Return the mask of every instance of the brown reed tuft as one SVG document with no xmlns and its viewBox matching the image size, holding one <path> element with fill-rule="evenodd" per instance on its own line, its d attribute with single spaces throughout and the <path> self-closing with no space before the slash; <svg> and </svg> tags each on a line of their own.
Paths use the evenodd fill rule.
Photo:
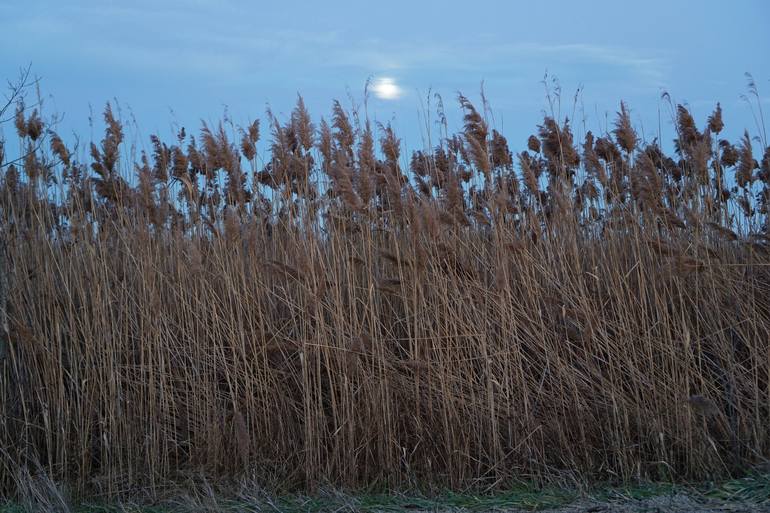
<svg viewBox="0 0 770 513">
<path fill-rule="evenodd" d="M 708 120 L 708 127 L 711 132 L 715 134 L 719 134 L 722 130 L 724 126 L 722 115 L 722 111 L 720 103 L 718 103 L 713 113 L 709 116 Z"/>
<path fill-rule="evenodd" d="M 464 133 L 467 153 L 473 165 L 489 180 L 491 167 L 487 138 L 488 136 L 488 127 L 485 121 L 469 100 L 462 95 L 459 95 L 459 100 L 461 107 L 465 110 L 464 121 Z"/>
<path fill-rule="evenodd" d="M 632 126 L 630 114 L 624 102 L 621 102 L 620 107 L 620 112 L 617 113 L 617 118 L 613 132 L 621 148 L 628 154 L 632 153 L 636 147 L 637 141 L 637 136 L 635 131 Z"/>
</svg>

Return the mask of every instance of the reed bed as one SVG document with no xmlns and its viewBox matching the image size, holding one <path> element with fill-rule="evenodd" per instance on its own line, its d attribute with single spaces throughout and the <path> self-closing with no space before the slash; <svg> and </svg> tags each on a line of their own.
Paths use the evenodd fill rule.
<svg viewBox="0 0 770 513">
<path fill-rule="evenodd" d="M 227 478 L 246 476 L 292 488 L 429 485 L 492 489 L 519 480 L 705 479 L 733 475 L 770 457 L 770 147 L 745 136 L 736 145 L 723 139 L 720 107 L 700 128 L 684 106 L 675 106 L 676 146 L 671 156 L 636 135 L 628 108 L 622 104 L 613 130 L 576 140 L 568 121 L 548 116 L 520 153 L 511 153 L 506 140 L 465 97 L 459 97 L 465 126 L 433 147 L 404 157 L 396 133 L 335 102 L 329 119 L 315 122 L 300 99 L 288 121 L 267 115 L 269 150 L 260 155 L 261 124 L 204 126 L 196 136 L 181 131 L 170 143 L 152 136 L 152 152 L 128 160 L 123 125 L 108 104 L 104 112 L 105 133 L 80 161 L 36 111 L 19 102 L 12 120 L 22 155 L 0 157 L 2 356 L 0 368 L 0 490 L 13 494 L 24 477 L 40 472 L 81 492 L 115 495 L 139 489 L 152 490 L 196 476 Z"/>
</svg>

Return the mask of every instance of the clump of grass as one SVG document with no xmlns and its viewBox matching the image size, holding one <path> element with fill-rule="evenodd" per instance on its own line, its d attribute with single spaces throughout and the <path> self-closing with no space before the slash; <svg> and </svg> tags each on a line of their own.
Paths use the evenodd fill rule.
<svg viewBox="0 0 770 513">
<path fill-rule="evenodd" d="M 736 145 L 715 137 L 723 129 L 719 105 L 702 131 L 685 107 L 678 106 L 675 155 L 639 138 L 624 103 L 612 133 L 588 134 L 579 144 L 568 121 L 550 115 L 514 159 L 505 138 L 464 98 L 465 129 L 406 159 L 392 126 L 378 126 L 379 148 L 370 121 L 334 102 L 330 122 L 320 121 L 317 130 L 301 98 L 287 121 L 269 114 L 269 155 L 258 154 L 259 124 L 202 126 L 198 138 L 183 131 L 170 143 L 152 136 L 152 152 L 129 161 L 124 149 L 122 122 L 108 104 L 104 112 L 105 132 L 84 161 L 44 124 L 44 117 L 19 105 L 14 120 L 25 156 L 0 162 L 0 214 L 6 258 L 8 351 L 0 366 L 0 489 L 18 492 L 15 470 L 38 462 L 47 475 L 79 492 L 118 495 L 131 489 L 161 490 L 164 483 L 193 476 L 253 476 L 290 487 L 434 484 L 439 486 L 493 489 L 519 479 L 553 483 L 574 472 L 587 480 L 692 479 L 730 476 L 770 455 L 770 259 L 768 217 L 770 173 L 755 160 L 749 136 Z"/>
</svg>

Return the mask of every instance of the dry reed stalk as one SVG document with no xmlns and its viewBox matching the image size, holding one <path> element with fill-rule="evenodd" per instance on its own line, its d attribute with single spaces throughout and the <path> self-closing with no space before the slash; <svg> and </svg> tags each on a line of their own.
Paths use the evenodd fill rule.
<svg viewBox="0 0 770 513">
<path fill-rule="evenodd" d="M 4 231 L 0 231 L 0 361 L 6 359 L 10 350 L 9 347 L 8 307 L 9 287 L 9 277 L 11 270 L 7 260 L 7 248 L 4 239 L 5 238 Z"/>
<path fill-rule="evenodd" d="M 236 447 L 242 461 L 243 467 L 247 468 L 249 464 L 250 448 L 250 439 L 248 430 L 245 419 L 240 411 L 237 409 L 233 415 L 233 434 L 237 443 Z"/>
<path fill-rule="evenodd" d="M 687 400 L 688 404 L 696 414 L 706 417 L 713 417 L 719 415 L 720 411 L 719 409 L 712 400 L 702 395 L 697 394 L 690 396 Z"/>
<path fill-rule="evenodd" d="M 413 267 L 413 263 L 410 260 L 390 251 L 382 250 L 378 251 L 379 256 L 388 261 L 394 264 L 399 267 L 403 266 L 408 267 Z"/>
<path fill-rule="evenodd" d="M 707 222 L 707 225 L 715 231 L 722 237 L 729 241 L 735 241 L 740 240 L 738 236 L 734 231 L 730 229 L 713 222 Z"/>
<path fill-rule="evenodd" d="M 267 166 L 245 178 L 238 155 L 256 160 L 257 121 L 241 130 L 227 123 L 202 128 L 198 141 L 181 132 L 170 145 L 154 137 L 152 154 L 134 164 L 128 157 L 119 120 L 108 110 L 103 140 L 93 146 L 92 167 L 79 168 L 57 138 L 36 148 L 27 174 L 6 165 L 0 175 L 0 219 L 14 273 L 5 273 L 9 334 L 14 345 L 0 374 L 0 448 L 0 468 L 10 468 L 33 456 L 79 492 L 152 489 L 200 472 L 214 479 L 250 474 L 308 489 L 322 482 L 351 487 L 381 483 L 491 487 L 526 476 L 548 482 L 572 471 L 587 479 L 696 478 L 725 474 L 724 459 L 749 465 L 768 455 L 767 355 L 770 350 L 770 262 L 758 180 L 746 147 L 705 141 L 721 127 L 716 113 L 702 133 L 686 110 L 679 110 L 677 161 L 636 137 L 624 103 L 612 135 L 573 146 L 570 125 L 548 118 L 514 164 L 503 137 L 467 102 L 465 130 L 412 157 L 413 170 L 402 170 L 401 144 L 392 127 L 381 127 L 377 142 L 366 121 L 334 104 L 331 125 L 321 120 L 316 131 L 300 98 L 287 124 L 271 117 L 273 139 Z M 702 422 L 691 422 L 675 390 L 708 390 L 709 400 L 687 402 Z M 61 199 L 42 179 L 47 162 L 69 178 Z M 735 172 L 746 174 L 744 186 L 723 201 L 719 183 Z M 23 113 L 18 122 L 26 142 L 50 133 Z M 0 492 L 12 492 L 15 482 L 0 472 Z M 659 272 L 660 257 L 667 257 L 671 272 Z M 667 474 L 645 464 L 664 461 Z M 732 405 L 713 415 L 715 404 Z"/>
</svg>

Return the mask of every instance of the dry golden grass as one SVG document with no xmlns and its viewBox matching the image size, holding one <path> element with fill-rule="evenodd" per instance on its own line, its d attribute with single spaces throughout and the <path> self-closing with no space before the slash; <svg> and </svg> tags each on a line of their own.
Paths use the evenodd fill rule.
<svg viewBox="0 0 770 513">
<path fill-rule="evenodd" d="M 770 200 L 770 148 L 756 164 L 748 137 L 737 147 L 716 137 L 722 128 L 720 109 L 701 133 L 685 108 L 679 108 L 676 156 L 638 139 L 624 104 L 612 134 L 589 135 L 579 148 L 568 125 L 548 117 L 517 158 L 465 97 L 460 100 L 466 114 L 464 132 L 412 157 L 412 171 L 401 169 L 400 142 L 390 127 L 379 127 L 379 153 L 369 123 L 334 103 L 331 125 L 323 120 L 316 131 L 302 101 L 286 124 L 270 116 L 270 153 L 258 156 L 259 124 L 237 129 L 203 127 L 199 139 L 183 133 L 170 145 L 154 137 L 152 154 L 126 162 L 121 124 L 108 106 L 104 139 L 90 148 L 90 167 L 23 107 L 13 119 L 23 148 L 32 149 L 19 162 L 1 161 L 0 212 L 8 262 L 0 271 L 7 282 L 8 355 L 0 364 L 0 488 L 12 492 L 20 469 L 40 469 L 77 490 L 114 494 L 195 476 L 251 476 L 292 486 L 430 483 L 452 486 L 500 487 L 514 479 L 564 479 L 703 478 L 730 474 L 770 456 L 770 258 L 767 217 Z"/>
</svg>

